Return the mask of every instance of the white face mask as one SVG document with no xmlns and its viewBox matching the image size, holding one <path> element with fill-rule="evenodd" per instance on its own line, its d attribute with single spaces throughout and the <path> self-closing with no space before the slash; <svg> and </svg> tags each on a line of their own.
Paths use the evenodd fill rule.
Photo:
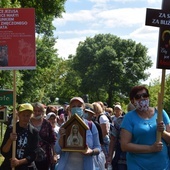
<svg viewBox="0 0 170 170">
<path fill-rule="evenodd" d="M 134 105 L 137 110 L 142 111 L 147 111 L 149 108 L 149 99 L 142 99 L 144 100 L 135 101 Z"/>
<path fill-rule="evenodd" d="M 37 120 L 41 119 L 42 117 L 42 115 L 37 116 L 35 117 L 36 116 L 32 117 Z"/>
</svg>

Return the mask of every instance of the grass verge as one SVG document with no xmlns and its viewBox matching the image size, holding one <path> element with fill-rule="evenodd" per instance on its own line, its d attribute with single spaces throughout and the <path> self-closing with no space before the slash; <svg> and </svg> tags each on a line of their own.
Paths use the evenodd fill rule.
<svg viewBox="0 0 170 170">
<path fill-rule="evenodd" d="M 0 153 L 0 165 L 1 165 L 4 159 L 4 158 Z"/>
</svg>

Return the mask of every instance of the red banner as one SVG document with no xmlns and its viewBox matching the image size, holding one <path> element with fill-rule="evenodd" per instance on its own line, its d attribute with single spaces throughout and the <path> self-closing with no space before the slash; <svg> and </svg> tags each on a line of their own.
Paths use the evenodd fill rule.
<svg viewBox="0 0 170 170">
<path fill-rule="evenodd" d="M 35 69 L 36 65 L 35 44 L 35 10 L 32 8 L 0 8 L 0 70 L 8 70 L 31 69 Z"/>
</svg>

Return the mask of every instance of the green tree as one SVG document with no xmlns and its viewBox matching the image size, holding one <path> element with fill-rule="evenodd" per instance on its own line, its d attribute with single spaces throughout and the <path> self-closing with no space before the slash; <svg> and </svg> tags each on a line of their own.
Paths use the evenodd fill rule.
<svg viewBox="0 0 170 170">
<path fill-rule="evenodd" d="M 110 34 L 98 34 L 92 38 L 88 37 L 84 42 L 80 42 L 77 49 L 76 54 L 73 58 L 73 68 L 77 73 L 81 81 L 80 88 L 84 94 L 90 94 L 93 101 L 94 100 L 100 100 L 107 101 L 110 106 L 116 99 L 125 100 L 132 86 L 139 84 L 141 80 L 146 80 L 150 74 L 145 73 L 145 70 L 152 66 L 151 58 L 147 54 L 147 48 L 141 44 L 134 41 L 130 39 L 126 40 Z"/>
<path fill-rule="evenodd" d="M 164 94 L 163 103 L 164 108 L 167 112 L 170 117 L 170 94 L 169 96 L 170 92 L 170 74 L 166 76 L 165 86 L 165 90 Z"/>
<path fill-rule="evenodd" d="M 0 3 L 0 8 L 19 8 L 20 7 L 20 3 L 16 0 L 12 2 L 11 0 L 1 0 Z"/>
<path fill-rule="evenodd" d="M 161 89 L 161 85 L 160 84 L 159 79 L 155 79 L 151 81 L 149 87 L 148 85 L 148 89 L 150 94 L 150 106 L 155 107 L 159 106 L 158 105 L 158 93 L 159 93 Z"/>
<path fill-rule="evenodd" d="M 32 102 L 39 101 L 45 103 L 49 103 L 50 101 L 50 93 L 54 87 L 56 80 L 57 82 L 56 75 L 57 70 L 58 66 L 58 62 L 61 60 L 57 57 L 57 51 L 54 47 L 55 43 L 55 39 L 51 37 L 45 36 L 41 37 L 43 38 L 37 38 L 37 65 L 35 70 L 28 70 L 20 71 L 22 74 L 22 78 L 23 82 L 24 82 L 22 91 L 22 95 L 18 96 L 17 100 L 21 103 L 21 102 L 26 101 Z"/>
<path fill-rule="evenodd" d="M 55 28 L 52 23 L 54 19 L 54 17 L 61 17 L 63 12 L 65 12 L 64 7 L 64 2 L 65 4 L 66 0 L 1 0 L 0 3 L 0 7 L 3 8 L 13 8 L 17 7 L 26 8 L 35 8 L 36 29 L 36 32 L 39 34 L 46 34 L 52 36 L 53 33 L 52 32 Z"/>
<path fill-rule="evenodd" d="M 161 86 L 162 86 L 160 81 L 159 78 L 155 78 L 157 79 L 152 80 L 150 83 L 149 87 L 148 87 L 150 95 L 150 106 L 155 107 L 159 106 L 158 105 L 158 93 L 162 92 L 161 91 Z M 170 95 L 169 97 L 170 91 L 170 74 L 168 74 L 167 76 L 166 74 L 165 83 L 164 89 L 163 100 L 163 109 L 165 109 L 165 110 L 168 114 L 170 117 Z"/>
<path fill-rule="evenodd" d="M 23 8 L 35 8 L 36 20 L 36 32 L 39 34 L 43 34 L 41 33 L 51 36 L 53 35 L 53 32 L 52 32 L 55 28 L 52 23 L 52 22 L 54 19 L 54 17 L 61 17 L 62 12 L 66 12 L 64 10 L 64 4 L 66 0 L 43 0 L 39 1 L 35 0 L 18 0 Z"/>
<path fill-rule="evenodd" d="M 75 70 L 73 70 L 71 66 L 72 66 L 73 62 L 70 54 L 69 60 L 63 60 L 59 67 L 60 73 L 60 77 L 59 77 L 57 82 L 58 84 L 58 92 L 57 97 L 58 97 L 61 104 L 67 101 L 67 103 L 70 99 L 71 98 L 75 96 L 84 96 L 80 88 L 79 90 L 80 82 L 81 84 L 80 78 Z"/>
<path fill-rule="evenodd" d="M 56 88 L 56 81 L 57 81 L 55 76 L 57 71 L 59 60 L 57 56 L 57 51 L 54 47 L 56 41 L 53 37 L 53 31 L 55 28 L 52 23 L 55 17 L 61 17 L 61 15 L 64 11 L 64 6 L 65 0 L 43 0 L 39 1 L 35 0 L 2 0 L 0 3 L 0 8 L 16 8 L 14 7 L 21 8 L 35 8 L 36 30 L 37 35 L 36 41 L 36 45 L 37 65 L 36 70 L 32 70 L 18 71 L 17 81 L 18 82 L 17 87 L 20 90 L 17 93 L 17 99 L 18 103 L 24 102 L 29 101 L 27 102 L 38 101 L 42 101 L 46 103 L 49 102 L 54 94 L 51 90 Z M 7 87 L 12 89 L 12 72 L 8 71 L 0 71 L 1 79 L 2 80 L 0 84 L 1 88 Z M 19 76 L 19 82 L 18 80 Z"/>
</svg>

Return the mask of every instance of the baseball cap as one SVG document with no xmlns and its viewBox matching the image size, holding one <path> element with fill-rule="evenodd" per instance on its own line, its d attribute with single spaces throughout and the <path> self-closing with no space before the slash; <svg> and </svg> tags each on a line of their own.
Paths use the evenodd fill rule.
<svg viewBox="0 0 170 170">
<path fill-rule="evenodd" d="M 28 103 L 23 103 L 25 104 L 20 104 L 18 110 L 18 112 L 22 112 L 23 111 L 28 110 L 32 112 L 33 112 L 33 106 L 32 105 Z"/>
<path fill-rule="evenodd" d="M 74 97 L 70 100 L 70 104 L 74 101 L 76 100 L 82 103 L 83 104 L 84 104 L 84 100 L 80 97 Z"/>
<path fill-rule="evenodd" d="M 93 105 L 89 103 L 85 103 L 85 111 L 90 112 L 90 113 L 95 114 Z"/>
<path fill-rule="evenodd" d="M 57 117 L 57 116 L 54 112 L 50 112 L 46 115 L 46 119 L 49 120 L 51 116 L 53 116 Z"/>
<path fill-rule="evenodd" d="M 119 105 L 115 105 L 114 108 L 120 108 L 118 109 L 122 110 L 121 106 Z"/>
</svg>

